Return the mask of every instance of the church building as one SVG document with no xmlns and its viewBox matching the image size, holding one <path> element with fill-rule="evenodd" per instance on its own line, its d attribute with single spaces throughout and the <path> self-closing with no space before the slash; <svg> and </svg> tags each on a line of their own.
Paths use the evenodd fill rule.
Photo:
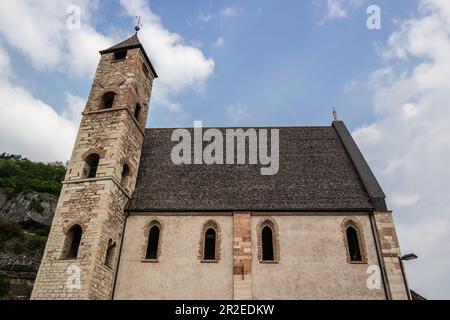
<svg viewBox="0 0 450 320">
<path fill-rule="evenodd" d="M 32 295 L 32 299 L 237 299 L 407 299 L 409 294 L 401 263 L 399 244 L 391 212 L 386 206 L 384 193 L 344 123 L 335 117 L 330 126 L 293 127 L 277 127 L 279 134 L 279 168 L 275 175 L 262 175 L 259 167 L 251 164 L 175 164 L 170 155 L 178 142 L 172 139 L 173 129 L 145 129 L 153 83 L 158 76 L 137 34 L 122 43 L 100 52 L 101 57 L 85 109 Z M 229 128 L 217 128 L 224 133 Z"/>
</svg>

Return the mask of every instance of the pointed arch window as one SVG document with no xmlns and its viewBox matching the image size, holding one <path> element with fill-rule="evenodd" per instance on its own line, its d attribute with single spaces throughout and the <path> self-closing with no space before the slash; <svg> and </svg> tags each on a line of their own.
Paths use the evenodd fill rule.
<svg viewBox="0 0 450 320">
<path fill-rule="evenodd" d="M 104 109 L 108 109 L 113 107 L 114 103 L 114 102 L 116 95 L 115 93 L 110 91 L 105 93 L 102 98 L 102 108 Z"/>
<path fill-rule="evenodd" d="M 269 226 L 265 226 L 262 230 L 262 251 L 263 261 L 274 261 L 274 255 L 273 238 L 273 234 L 272 230 Z"/>
<path fill-rule="evenodd" d="M 128 165 L 126 164 L 124 164 L 122 169 L 121 184 L 124 188 L 127 188 L 128 186 L 130 174 L 130 170 Z"/>
<path fill-rule="evenodd" d="M 216 232 L 213 228 L 209 228 L 205 233 L 204 248 L 204 255 L 203 259 L 206 260 L 216 260 Z"/>
<path fill-rule="evenodd" d="M 259 222 L 257 227 L 258 243 L 258 258 L 261 263 L 278 263 L 280 258 L 280 254 L 279 235 L 278 226 L 275 220 L 271 218 Z"/>
<path fill-rule="evenodd" d="M 137 119 L 135 120 L 139 122 L 140 121 L 141 107 L 139 103 L 137 104 L 136 105 L 134 111 L 134 118 Z"/>
<path fill-rule="evenodd" d="M 362 258 L 361 251 L 359 243 L 357 230 L 351 226 L 349 226 L 346 231 L 347 241 L 350 259 L 353 262 L 361 262 Z"/>
<path fill-rule="evenodd" d="M 84 174 L 85 178 L 95 178 L 97 174 L 97 170 L 99 165 L 100 156 L 97 154 L 92 154 L 88 156 L 85 161 L 85 165 Z"/>
<path fill-rule="evenodd" d="M 105 265 L 111 269 L 114 267 L 114 259 L 115 255 L 116 243 L 111 239 L 109 239 L 106 256 L 105 261 Z"/>
<path fill-rule="evenodd" d="M 356 219 L 352 218 L 353 219 L 344 219 L 344 222 L 342 224 L 342 230 L 344 238 L 347 260 L 348 263 L 361 264 L 368 263 L 366 248 L 364 237 L 362 224 Z"/>
<path fill-rule="evenodd" d="M 221 227 L 217 222 L 213 220 L 209 220 L 202 226 L 199 244 L 199 254 L 198 259 L 203 263 L 218 263 L 220 259 L 221 249 L 220 251 L 221 243 Z"/>
<path fill-rule="evenodd" d="M 65 252 L 66 252 L 65 257 L 67 259 L 77 259 L 78 257 L 79 249 L 81 242 L 82 234 L 82 230 L 81 226 L 77 225 L 72 226 L 66 235 Z"/>
<path fill-rule="evenodd" d="M 160 235 L 160 227 L 157 225 L 153 225 L 150 229 L 148 237 L 147 249 L 145 259 L 150 260 L 157 260 L 158 258 L 159 241 Z"/>
</svg>

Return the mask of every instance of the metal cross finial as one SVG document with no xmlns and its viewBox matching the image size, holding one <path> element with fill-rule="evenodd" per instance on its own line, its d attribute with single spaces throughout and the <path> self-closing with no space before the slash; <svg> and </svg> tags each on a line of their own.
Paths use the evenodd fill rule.
<svg viewBox="0 0 450 320">
<path fill-rule="evenodd" d="M 333 120 L 335 121 L 339 121 L 339 120 L 336 109 L 335 108 L 334 106 L 333 108 L 333 112 L 332 110 L 333 116 Z"/>
<path fill-rule="evenodd" d="M 136 16 L 137 23 L 135 27 L 136 33 L 137 35 L 138 31 L 140 31 L 141 27 L 142 27 L 141 16 Z"/>
</svg>

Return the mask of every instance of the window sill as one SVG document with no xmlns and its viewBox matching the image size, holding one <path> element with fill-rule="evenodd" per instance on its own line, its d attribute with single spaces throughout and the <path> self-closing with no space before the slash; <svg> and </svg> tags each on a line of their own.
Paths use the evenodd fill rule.
<svg viewBox="0 0 450 320">
<path fill-rule="evenodd" d="M 365 261 L 348 261 L 349 264 L 360 265 L 369 264 Z"/>
<path fill-rule="evenodd" d="M 122 58 L 124 59 L 115 59 L 111 61 L 113 63 L 122 62 L 126 60 L 126 58 Z"/>
<path fill-rule="evenodd" d="M 220 261 L 218 260 L 201 260 L 201 263 L 217 263 Z"/>
<path fill-rule="evenodd" d="M 258 261 L 262 264 L 277 264 L 280 262 L 276 261 L 272 261 L 260 260 L 262 261 Z"/>
<path fill-rule="evenodd" d="M 141 262 L 144 263 L 157 263 L 160 261 L 156 259 L 141 259 Z"/>
</svg>

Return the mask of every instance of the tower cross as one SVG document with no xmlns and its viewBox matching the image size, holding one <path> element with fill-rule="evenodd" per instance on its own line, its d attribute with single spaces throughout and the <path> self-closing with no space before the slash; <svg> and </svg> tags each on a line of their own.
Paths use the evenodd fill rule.
<svg viewBox="0 0 450 320">
<path fill-rule="evenodd" d="M 135 27 L 136 33 L 137 34 L 140 30 L 143 24 L 142 24 L 141 20 L 141 16 L 136 16 L 137 23 Z"/>
</svg>

